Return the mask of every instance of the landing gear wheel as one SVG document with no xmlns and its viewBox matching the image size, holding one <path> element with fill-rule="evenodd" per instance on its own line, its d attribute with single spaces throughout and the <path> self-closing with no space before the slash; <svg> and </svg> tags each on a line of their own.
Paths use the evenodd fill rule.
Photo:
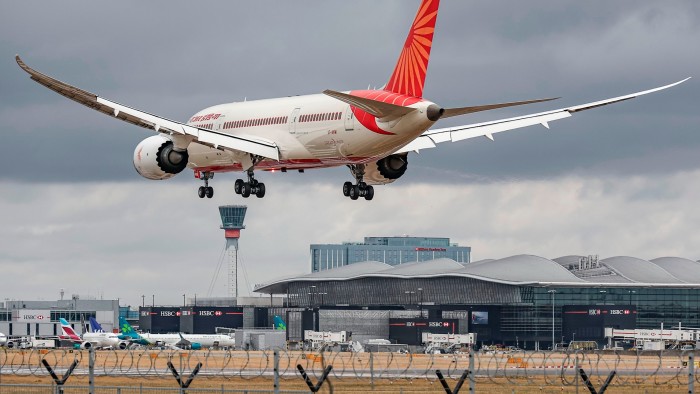
<svg viewBox="0 0 700 394">
<path fill-rule="evenodd" d="M 263 183 L 258 183 L 257 187 L 257 191 L 255 194 L 257 198 L 263 198 L 265 195 L 265 184 Z"/>
<path fill-rule="evenodd" d="M 212 198 L 214 194 L 214 190 L 213 187 L 209 186 L 211 187 L 206 187 L 205 190 L 206 197 L 210 199 Z"/>
<path fill-rule="evenodd" d="M 204 198 L 206 194 L 206 188 L 204 186 L 200 186 L 198 189 L 198 194 L 199 198 Z"/>
<path fill-rule="evenodd" d="M 365 197 L 364 195 L 365 200 L 369 201 L 373 199 L 374 195 L 374 191 L 373 186 L 369 185 L 371 186 L 367 186 L 365 190 Z"/>
<path fill-rule="evenodd" d="M 238 179 L 235 181 L 234 188 L 234 192 L 237 194 L 241 194 L 244 182 L 242 179 Z"/>
<path fill-rule="evenodd" d="M 360 194 L 360 190 L 358 186 L 356 185 L 351 187 L 349 192 L 349 196 L 352 200 L 356 200 L 358 199 Z"/>
<path fill-rule="evenodd" d="M 250 196 L 251 192 L 251 187 L 250 183 L 244 183 L 241 190 L 241 196 L 245 198 L 247 198 Z"/>
<path fill-rule="evenodd" d="M 350 195 L 350 190 L 353 186 L 351 182 L 345 182 L 343 185 L 343 195 L 347 197 L 351 196 Z"/>
</svg>

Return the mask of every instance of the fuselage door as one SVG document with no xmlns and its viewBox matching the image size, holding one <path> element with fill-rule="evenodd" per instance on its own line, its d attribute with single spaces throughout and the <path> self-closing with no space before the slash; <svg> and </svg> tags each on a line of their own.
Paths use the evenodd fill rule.
<svg viewBox="0 0 700 394">
<path fill-rule="evenodd" d="M 296 129 L 298 121 L 299 114 L 300 112 L 300 108 L 295 108 L 291 114 L 290 116 L 289 125 L 289 133 L 292 134 L 296 134 Z"/>
<path fill-rule="evenodd" d="M 350 131 L 354 130 L 354 123 L 355 117 L 353 112 L 351 106 L 347 106 L 345 113 L 345 129 L 346 131 Z"/>
</svg>

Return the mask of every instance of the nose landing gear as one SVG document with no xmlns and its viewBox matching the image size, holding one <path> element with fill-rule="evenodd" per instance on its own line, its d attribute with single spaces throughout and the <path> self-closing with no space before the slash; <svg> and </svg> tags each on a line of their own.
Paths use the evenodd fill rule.
<svg viewBox="0 0 700 394">
<path fill-rule="evenodd" d="M 351 172 L 355 178 L 357 183 L 354 185 L 350 182 L 345 182 L 343 185 L 343 195 L 353 200 L 356 200 L 363 196 L 368 201 L 372 200 L 374 196 L 374 187 L 363 182 L 365 165 L 364 164 L 348 165 Z"/>
</svg>

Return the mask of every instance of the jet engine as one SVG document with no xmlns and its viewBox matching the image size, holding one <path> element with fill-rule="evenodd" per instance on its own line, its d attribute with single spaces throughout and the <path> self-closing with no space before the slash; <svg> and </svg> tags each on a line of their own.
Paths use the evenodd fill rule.
<svg viewBox="0 0 700 394">
<path fill-rule="evenodd" d="M 90 342 L 83 342 L 80 346 L 81 350 L 82 349 L 88 350 L 93 347 L 93 344 Z"/>
<path fill-rule="evenodd" d="M 172 140 L 162 135 L 158 135 L 147 138 L 138 144 L 134 152 L 133 162 L 136 170 L 140 175 L 148 179 L 155 180 L 162 180 L 171 178 L 185 169 L 189 159 L 187 150 L 176 150 Z"/>
<path fill-rule="evenodd" d="M 407 171 L 407 153 L 390 155 L 375 162 L 366 164 L 364 179 L 367 184 L 374 185 L 386 184 L 391 183 L 402 176 Z"/>
<path fill-rule="evenodd" d="M 123 350 L 125 350 L 129 348 L 130 343 L 127 341 L 120 341 L 118 344 L 118 349 Z"/>
</svg>

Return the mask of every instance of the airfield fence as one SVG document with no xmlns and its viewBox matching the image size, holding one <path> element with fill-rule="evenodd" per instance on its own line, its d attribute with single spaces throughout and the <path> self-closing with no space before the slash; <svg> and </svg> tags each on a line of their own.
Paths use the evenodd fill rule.
<svg viewBox="0 0 700 394">
<path fill-rule="evenodd" d="M 279 382 L 275 387 L 295 387 L 305 392 L 298 366 L 302 366 L 308 375 L 317 381 L 327 366 L 333 365 L 328 377 L 338 389 L 363 384 L 370 390 L 380 391 L 389 387 L 402 387 L 400 391 L 409 392 L 411 387 L 423 391 L 421 384 L 438 392 L 442 391 L 438 376 L 442 374 L 452 387 L 465 375 L 464 387 L 487 388 L 494 392 L 569 392 L 588 391 L 580 373 L 581 368 L 596 389 L 615 371 L 610 388 L 631 390 L 622 392 L 680 392 L 693 393 L 700 380 L 695 351 L 615 352 L 603 351 L 549 352 L 542 351 L 502 352 L 477 352 L 446 354 L 359 353 L 328 351 L 308 352 L 279 349 L 271 351 L 197 350 L 193 351 L 136 349 L 126 350 L 102 350 L 44 349 L 22 350 L 0 348 L 0 393 L 24 392 L 13 378 L 30 377 L 45 377 L 49 375 L 42 363 L 46 361 L 60 377 L 77 361 L 73 375 L 99 383 L 114 378 L 119 378 L 122 385 L 108 389 L 104 385 L 94 392 L 119 393 L 150 392 L 149 383 L 167 380 L 175 384 L 169 362 L 185 380 L 201 363 L 196 379 L 197 383 L 208 382 L 215 392 L 243 392 L 241 388 L 254 387 L 269 391 L 273 390 L 273 382 Z M 73 388 L 70 379 L 63 388 L 65 393 L 88 392 Z M 186 389 L 193 393 L 203 389 Z M 407 388 L 401 384 L 411 383 Z M 34 385 L 37 390 L 42 386 Z"/>
</svg>

